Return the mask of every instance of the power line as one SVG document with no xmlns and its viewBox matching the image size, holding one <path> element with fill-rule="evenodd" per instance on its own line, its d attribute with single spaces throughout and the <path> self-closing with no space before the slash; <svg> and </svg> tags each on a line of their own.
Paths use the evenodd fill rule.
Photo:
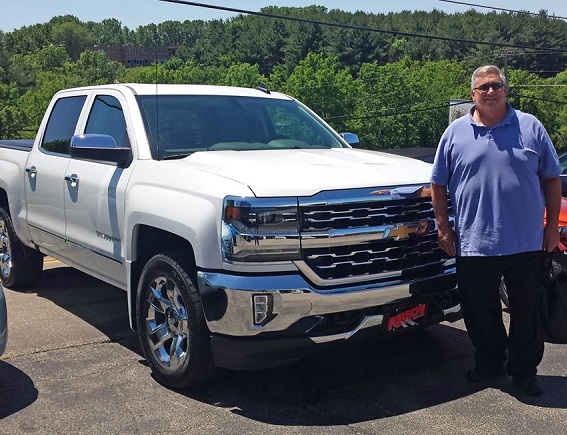
<svg viewBox="0 0 567 435">
<path fill-rule="evenodd" d="M 414 38 L 419 38 L 449 42 L 511 48 L 534 50 L 541 50 L 536 54 L 542 54 L 541 49 L 545 53 L 555 53 L 560 50 L 537 47 L 494 42 L 477 41 L 414 33 L 380 29 L 330 22 L 325 22 L 295 17 L 285 16 L 241 9 L 201 3 L 183 0 L 159 0 L 165 2 L 174 3 L 229 12 L 246 15 L 250 15 L 296 22 L 353 30 L 364 31 Z M 419 108 L 411 106 L 402 111 L 393 111 L 389 113 L 374 113 L 362 116 L 342 115 L 325 118 L 328 121 L 342 119 L 360 120 L 373 118 L 409 115 L 416 113 L 445 109 L 461 102 Z M 548 100 L 530 96 L 522 96 L 525 98 L 549 102 L 553 102 L 557 104 L 565 104 L 565 102 Z"/>
<path fill-rule="evenodd" d="M 529 99 L 537 101 L 541 101 L 543 102 L 556 104 L 567 105 L 567 101 L 557 100 L 553 100 L 548 98 L 544 98 L 518 93 L 514 94 L 511 94 L 510 97 L 517 98 L 525 99 Z"/>
<path fill-rule="evenodd" d="M 537 84 L 535 85 L 515 85 L 512 87 L 567 87 L 567 84 Z"/>
<path fill-rule="evenodd" d="M 461 39 L 432 35 L 413 33 L 372 28 L 332 22 L 325 22 L 296 17 L 292 17 L 228 7 L 206 4 L 183 0 L 161 0 L 159 1 L 217 10 L 247 15 L 251 15 L 310 24 L 334 27 L 346 29 L 363 31 L 415 38 L 419 38 L 444 41 L 454 43 L 459 43 L 513 48 L 517 48 L 533 50 L 544 50 L 550 53 L 556 52 L 557 50 L 550 48 L 519 45 L 495 42 L 477 41 Z"/>
<path fill-rule="evenodd" d="M 326 117 L 324 121 L 329 121 L 339 119 L 360 120 L 376 118 L 380 118 L 398 116 L 415 114 L 416 113 L 445 109 L 449 107 L 461 104 L 464 102 L 472 102 L 472 100 L 461 100 L 457 103 L 445 103 L 441 105 L 425 107 L 423 108 L 413 108 L 410 106 L 409 110 L 393 112 L 389 113 L 386 111 L 390 109 L 383 109 L 387 113 L 382 112 L 374 112 L 370 114 L 366 115 L 356 116 L 348 115 L 341 115 L 330 117 Z"/>
<path fill-rule="evenodd" d="M 469 6 L 482 8 L 486 8 L 496 10 L 507 12 L 536 16 L 541 16 L 542 14 L 525 11 L 521 11 L 508 9 L 497 7 L 483 5 L 451 0 L 438 0 L 444 2 Z M 566 17 L 555 16 L 545 15 L 548 17 L 563 19 L 567 19 Z"/>
<path fill-rule="evenodd" d="M 342 119 L 355 120 L 361 120 L 377 118 L 396 117 L 396 116 L 411 115 L 417 113 L 440 110 L 448 108 L 469 102 L 470 103 L 474 101 L 468 100 L 464 99 L 454 103 L 444 103 L 440 105 L 431 106 L 419 108 L 414 106 L 411 106 L 407 109 L 403 107 L 398 109 L 395 111 L 388 111 L 392 109 L 387 108 L 377 112 L 373 112 L 366 115 L 355 116 L 347 114 L 329 117 L 325 117 L 325 121 L 331 122 L 330 121 Z M 511 94 L 508 97 L 515 98 L 519 98 L 557 104 L 566 105 L 567 101 L 555 100 L 517 93 Z"/>
</svg>

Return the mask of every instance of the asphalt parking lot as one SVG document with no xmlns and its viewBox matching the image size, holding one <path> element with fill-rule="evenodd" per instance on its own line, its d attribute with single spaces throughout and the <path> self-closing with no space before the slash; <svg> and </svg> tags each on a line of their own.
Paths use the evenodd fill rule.
<svg viewBox="0 0 567 435">
<path fill-rule="evenodd" d="M 9 325 L 9 340 L 6 352 L 0 360 L 0 433 L 20 434 L 114 433 L 265 434 L 500 434 L 565 433 L 567 422 L 567 346 L 548 345 L 540 371 L 540 380 L 547 392 L 541 399 L 520 396 L 508 379 L 487 385 L 472 385 L 465 380 L 465 371 L 472 366 L 472 350 L 462 323 L 442 324 L 392 340 L 321 353 L 292 366 L 253 372 L 230 372 L 218 382 L 195 390 L 172 391 L 155 382 L 142 358 L 135 333 L 128 328 L 126 293 L 56 262 L 47 262 L 43 278 L 35 289 L 17 292 L 6 289 Z"/>
</svg>

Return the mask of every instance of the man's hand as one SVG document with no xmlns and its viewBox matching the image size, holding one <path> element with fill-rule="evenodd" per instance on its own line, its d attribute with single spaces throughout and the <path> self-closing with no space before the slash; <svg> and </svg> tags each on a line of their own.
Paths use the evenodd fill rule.
<svg viewBox="0 0 567 435">
<path fill-rule="evenodd" d="M 544 233 L 543 250 L 548 251 L 546 252 L 551 252 L 558 246 L 559 242 L 559 232 L 557 227 L 552 226 L 546 226 Z"/>
<path fill-rule="evenodd" d="M 431 187 L 432 201 L 433 206 L 438 229 L 438 243 L 441 249 L 450 256 L 452 257 L 456 256 L 456 250 L 457 236 L 450 224 L 448 213 L 448 203 L 447 190 L 446 186 L 432 183 Z"/>
<path fill-rule="evenodd" d="M 441 249 L 450 256 L 452 257 L 456 256 L 456 248 L 457 238 L 456 234 L 452 228 L 442 231 L 440 228 L 438 231 L 438 243 Z"/>
</svg>

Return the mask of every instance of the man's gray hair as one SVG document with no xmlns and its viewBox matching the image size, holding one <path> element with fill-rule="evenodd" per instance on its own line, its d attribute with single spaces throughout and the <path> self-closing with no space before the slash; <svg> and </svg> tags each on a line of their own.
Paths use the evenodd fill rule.
<svg viewBox="0 0 567 435">
<path fill-rule="evenodd" d="M 494 65 L 485 65 L 476 69 L 473 73 L 471 79 L 471 90 L 474 89 L 476 80 L 480 76 L 482 76 L 491 73 L 495 73 L 499 75 L 501 79 L 505 86 L 507 86 L 506 78 L 499 68 Z"/>
</svg>

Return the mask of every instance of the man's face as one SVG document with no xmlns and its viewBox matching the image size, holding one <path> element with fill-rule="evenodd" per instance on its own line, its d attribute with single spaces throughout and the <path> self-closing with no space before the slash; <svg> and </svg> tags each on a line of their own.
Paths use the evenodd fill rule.
<svg viewBox="0 0 567 435">
<path fill-rule="evenodd" d="M 487 73 L 487 74 L 477 77 L 474 85 L 474 89 L 471 90 L 471 96 L 476 105 L 480 109 L 500 108 L 505 105 L 506 97 L 506 88 L 500 76 L 495 73 Z"/>
</svg>

